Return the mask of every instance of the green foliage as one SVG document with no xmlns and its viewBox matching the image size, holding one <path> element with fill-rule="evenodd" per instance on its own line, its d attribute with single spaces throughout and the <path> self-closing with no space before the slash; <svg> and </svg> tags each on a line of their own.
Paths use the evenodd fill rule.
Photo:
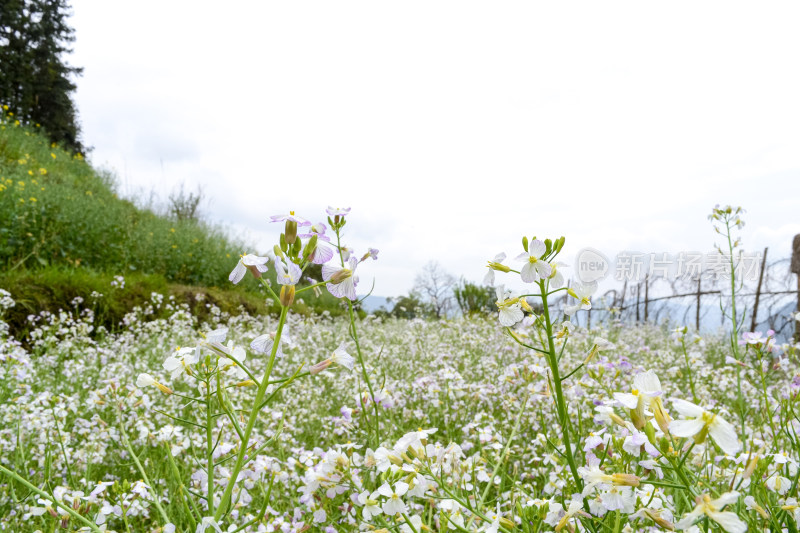
<svg viewBox="0 0 800 533">
<path fill-rule="evenodd" d="M 220 312 L 235 315 L 246 313 L 253 316 L 279 313 L 279 307 L 253 279 L 246 278 L 240 285 L 227 284 L 220 288 L 170 283 L 163 275 L 135 273 L 125 276 L 124 286 L 120 287 L 113 274 L 96 272 L 85 268 L 71 268 L 62 266 L 0 273 L 0 287 L 10 292 L 17 304 L 6 312 L 3 320 L 9 324 L 10 334 L 19 339 L 24 339 L 31 326 L 27 316 L 45 311 L 52 313 L 62 311 L 73 312 L 77 297 L 82 301 L 81 307 L 91 309 L 95 316 L 95 323 L 109 331 L 116 331 L 123 327 L 123 318 L 137 307 L 146 308 L 151 305 L 153 293 L 164 295 L 173 308 L 159 307 L 154 310 L 155 316 L 167 316 L 174 312 L 174 306 L 185 304 L 200 323 L 209 320 L 216 307 Z M 337 300 L 325 291 L 316 296 L 309 290 L 296 302 L 294 309 L 298 314 L 308 316 L 326 311 L 332 316 L 341 316 L 345 311 Z"/>
<path fill-rule="evenodd" d="M 390 312 L 388 312 L 388 316 L 403 319 L 426 318 L 436 317 L 434 311 L 430 304 L 423 302 L 420 296 L 413 292 L 408 295 L 397 297 L 394 301 L 394 306 Z"/>
<path fill-rule="evenodd" d="M 51 140 L 60 144 L 72 152 L 82 152 L 77 115 L 71 96 L 76 87 L 70 76 L 81 74 L 82 69 L 69 66 L 62 57 L 71 51 L 69 46 L 74 40 L 74 32 L 67 23 L 69 9 L 66 0 L 8 0 L 0 4 L 0 104 L 6 105 L 15 118 L 25 123 L 41 125 Z"/>
<path fill-rule="evenodd" d="M 31 326 L 27 317 L 42 311 L 56 313 L 62 310 L 70 312 L 75 308 L 76 299 L 83 302 L 80 306 L 92 310 L 95 315 L 95 323 L 109 331 L 116 331 L 121 327 L 124 316 L 136 307 L 147 308 L 151 303 L 153 293 L 164 295 L 168 303 L 171 297 L 173 305 L 187 304 L 193 315 L 208 319 L 213 307 L 233 315 L 245 312 L 256 315 L 274 312 L 277 308 L 270 308 L 266 297 L 240 288 L 232 289 L 193 286 L 170 283 L 163 276 L 155 274 L 146 275 L 137 273 L 126 277 L 124 287 L 114 286 L 114 275 L 99 273 L 86 269 L 55 267 L 29 271 L 13 271 L 0 274 L 0 287 L 9 291 L 16 302 L 15 306 L 7 311 L 4 320 L 9 324 L 12 335 L 22 339 Z M 174 310 L 155 308 L 155 316 L 171 314 Z"/>
<path fill-rule="evenodd" d="M 170 220 L 118 197 L 114 190 L 114 179 L 107 174 L 99 174 L 79 156 L 52 146 L 33 129 L 5 121 L 0 123 L 0 263 L 8 270 L 46 266 L 67 266 L 125 275 L 135 272 L 162 274 L 168 281 L 191 285 L 228 285 L 227 277 L 245 245 L 230 240 L 221 229 L 195 220 Z"/>
<path fill-rule="evenodd" d="M 454 288 L 454 295 L 462 314 L 466 316 L 477 314 L 490 314 L 496 311 L 495 299 L 496 301 L 495 293 L 492 287 L 478 285 L 462 279 L 460 283 Z"/>
</svg>

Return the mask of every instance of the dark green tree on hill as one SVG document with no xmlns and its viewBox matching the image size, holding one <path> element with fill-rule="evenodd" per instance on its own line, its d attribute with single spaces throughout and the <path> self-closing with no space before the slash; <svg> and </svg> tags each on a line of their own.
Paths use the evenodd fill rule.
<svg viewBox="0 0 800 533">
<path fill-rule="evenodd" d="M 74 31 L 67 23 L 69 8 L 67 0 L 1 0 L 0 5 L 0 104 L 8 106 L 8 110 L 20 121 L 40 125 L 51 140 L 74 152 L 83 152 L 77 114 L 71 95 L 77 87 L 70 77 L 81 74 L 82 69 L 70 66 L 63 57 L 71 52 L 70 44 L 75 40 Z"/>
</svg>

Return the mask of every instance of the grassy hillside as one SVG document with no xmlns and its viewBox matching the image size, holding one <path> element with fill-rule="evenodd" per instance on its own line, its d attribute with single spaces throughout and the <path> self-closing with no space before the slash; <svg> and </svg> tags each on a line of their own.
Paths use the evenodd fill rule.
<svg viewBox="0 0 800 533">
<path fill-rule="evenodd" d="M 32 128 L 18 125 L 6 118 L 0 126 L 0 262 L 5 270 L 56 265 L 90 268 L 97 271 L 127 274 L 132 272 L 157 273 L 174 282 L 201 285 L 222 285 L 232 267 L 224 259 L 236 257 L 242 247 L 241 243 L 233 242 L 218 228 L 196 221 L 178 222 L 139 208 L 129 201 L 118 197 L 110 175 L 97 172 L 79 155 L 73 155 L 49 143 Z"/>
<path fill-rule="evenodd" d="M 202 314 L 206 303 L 212 302 L 225 311 L 235 313 L 241 307 L 252 313 L 268 312 L 264 293 L 258 292 L 252 279 L 235 288 L 227 279 L 245 245 L 229 238 L 221 228 L 197 221 L 177 221 L 142 208 L 118 196 L 112 176 L 93 169 L 83 158 L 51 144 L 33 128 L 19 124 L 7 114 L 0 121 L 0 287 L 8 290 L 19 304 L 9 318 L 13 332 L 25 332 L 27 314 L 70 308 L 73 299 L 78 296 L 87 302 L 93 293 L 104 294 L 95 304 L 105 326 L 113 328 L 132 307 L 146 304 L 152 291 L 174 297 Z M 306 312 L 326 309 L 335 314 L 339 311 L 338 303 L 326 293 L 319 298 L 308 295 Z M 126 278 L 125 290 L 110 285 L 116 275 Z M 202 292 L 201 304 L 194 298 Z"/>
</svg>

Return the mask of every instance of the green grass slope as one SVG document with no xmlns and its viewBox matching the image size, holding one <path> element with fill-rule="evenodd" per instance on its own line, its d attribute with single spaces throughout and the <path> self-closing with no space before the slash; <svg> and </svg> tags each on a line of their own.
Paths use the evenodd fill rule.
<svg viewBox="0 0 800 533">
<path fill-rule="evenodd" d="M 227 278 L 242 250 L 249 247 L 228 237 L 222 229 L 199 221 L 177 221 L 140 208 L 117 195 L 112 177 L 96 170 L 82 158 L 53 145 L 34 128 L 18 124 L 13 117 L 0 113 L 0 287 L 8 290 L 19 304 L 10 317 L 11 330 L 19 334 L 26 330 L 26 316 L 44 310 L 53 312 L 70 308 L 73 298 L 79 297 L 88 302 L 94 292 L 104 296 L 96 301 L 97 311 L 111 330 L 133 306 L 146 304 L 152 291 L 175 297 L 178 302 L 187 303 L 202 316 L 209 302 L 232 314 L 243 308 L 252 314 L 271 311 L 264 293 L 251 278 L 234 288 Z M 300 311 L 311 312 L 326 310 L 338 315 L 338 302 L 325 292 L 318 297 L 308 294 Z M 122 275 L 126 280 L 125 290 L 112 287 L 113 277 Z"/>
</svg>

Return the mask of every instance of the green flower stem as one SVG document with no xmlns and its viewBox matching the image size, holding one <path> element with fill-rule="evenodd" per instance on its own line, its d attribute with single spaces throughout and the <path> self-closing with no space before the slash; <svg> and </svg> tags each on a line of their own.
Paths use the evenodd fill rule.
<svg viewBox="0 0 800 533">
<path fill-rule="evenodd" d="M 501 455 L 499 460 L 495 466 L 488 482 L 480 498 L 476 507 L 481 509 L 488 496 L 489 492 L 500 469 L 505 463 L 508 457 L 510 447 L 519 429 L 523 413 L 527 405 L 530 395 L 527 394 L 518 412 L 514 426 Z M 474 515 L 469 521 L 468 525 L 471 525 L 474 520 Z"/>
<path fill-rule="evenodd" d="M 375 439 L 374 443 L 376 447 L 380 442 L 379 417 L 378 407 L 372 385 L 365 367 L 364 359 L 361 350 L 355 323 L 355 319 L 352 302 L 348 299 L 348 306 L 350 322 L 350 334 L 356 346 L 356 351 L 363 378 L 368 388 L 373 406 L 375 417 L 374 419 Z"/>
<path fill-rule="evenodd" d="M 693 402 L 698 403 L 692 371 L 688 356 L 688 352 L 686 347 L 685 340 L 682 336 L 681 341 L 685 362 L 687 372 L 689 377 L 690 386 L 693 397 Z"/>
<path fill-rule="evenodd" d="M 279 304 L 280 304 L 280 300 L 265 278 L 262 276 L 259 280 L 261 283 L 268 291 L 274 300 Z"/>
<path fill-rule="evenodd" d="M 214 491 L 213 487 L 214 471 L 214 464 L 213 453 L 214 449 L 212 425 L 213 421 L 211 403 L 211 384 L 209 377 L 206 382 L 206 438 L 207 444 L 206 449 L 207 471 L 207 503 L 210 515 L 214 513 Z"/>
<path fill-rule="evenodd" d="M 730 256 L 731 292 L 732 315 L 731 317 L 733 329 L 731 333 L 731 345 L 734 357 L 737 361 L 741 361 L 738 347 L 738 329 L 736 305 L 736 284 L 734 254 L 734 245 L 731 236 L 731 231 L 730 220 L 726 219 L 726 234 Z M 741 441 L 746 444 L 745 405 L 744 398 L 742 394 L 741 379 L 741 367 L 737 364 L 737 396 L 741 429 Z"/>
<path fill-rule="evenodd" d="M 142 481 L 148 486 L 153 494 L 153 503 L 157 509 L 164 523 L 164 524 L 171 523 L 161 504 L 153 486 L 149 480 L 143 467 L 139 460 L 137 455 L 134 451 L 128 437 L 124 424 L 121 408 L 118 405 L 119 422 L 124 444 L 134 463 L 138 471 L 142 477 Z"/>
<path fill-rule="evenodd" d="M 568 415 L 562 389 L 562 381 L 559 373 L 556 350 L 553 339 L 553 331 L 547 298 L 543 296 L 542 301 L 548 347 L 549 352 L 547 357 L 553 378 L 553 384 L 556 397 L 555 402 L 558 413 L 559 421 L 562 431 L 562 437 L 565 448 L 565 453 L 569 466 L 571 472 L 579 492 L 583 490 L 583 484 L 582 479 L 578 473 L 572 449 L 570 438 Z M 539 280 L 541 294 L 546 294 L 545 285 L 544 281 Z"/>
<path fill-rule="evenodd" d="M 175 479 L 179 486 L 179 491 L 181 499 L 190 521 L 192 530 L 196 529 L 196 523 L 195 516 L 202 517 L 193 499 L 189 495 L 183 482 L 182 477 L 173 458 L 169 444 L 165 443 L 166 455 L 170 464 L 171 470 Z M 187 505 L 187 499 L 189 503 Z M 189 507 L 191 504 L 191 510 Z M 194 515 L 192 512 L 193 509 Z"/>
<path fill-rule="evenodd" d="M 41 490 L 14 472 L 1 465 L 0 466 L 0 471 L 25 486 L 29 490 L 50 501 L 57 507 L 63 510 L 93 531 L 98 532 L 102 531 L 91 521 L 79 514 L 69 507 L 56 500 L 55 497 Z"/>
<path fill-rule="evenodd" d="M 256 422 L 265 395 L 269 380 L 275 361 L 282 331 L 286 322 L 288 311 L 288 307 L 282 307 L 277 330 L 270 355 L 267 368 L 258 390 L 245 430 L 244 435 L 237 458 L 219 506 L 214 516 L 215 521 L 219 521 L 226 511 L 229 504 L 234 486 L 244 463 L 244 459 L 248 446 L 249 439 Z"/>
<path fill-rule="evenodd" d="M 321 286 L 325 285 L 329 282 L 327 281 L 322 281 L 306 287 L 296 290 L 295 295 L 299 294 L 308 290 L 311 289 Z"/>
<path fill-rule="evenodd" d="M 355 344 L 357 357 L 363 378 L 367 386 L 373 406 L 375 415 L 374 424 L 375 439 L 374 444 L 376 447 L 380 442 L 380 435 L 379 422 L 380 418 L 373 388 L 366 369 L 358 337 L 352 301 L 347 298 L 348 306 L 348 310 L 350 322 L 349 333 Z M 337 249 L 339 252 L 340 264 L 344 269 L 345 263 L 341 250 L 341 237 L 340 228 L 336 226 L 335 230 L 337 241 Z M 369 417 L 365 415 L 368 425 L 373 425 L 369 423 Z"/>
</svg>

